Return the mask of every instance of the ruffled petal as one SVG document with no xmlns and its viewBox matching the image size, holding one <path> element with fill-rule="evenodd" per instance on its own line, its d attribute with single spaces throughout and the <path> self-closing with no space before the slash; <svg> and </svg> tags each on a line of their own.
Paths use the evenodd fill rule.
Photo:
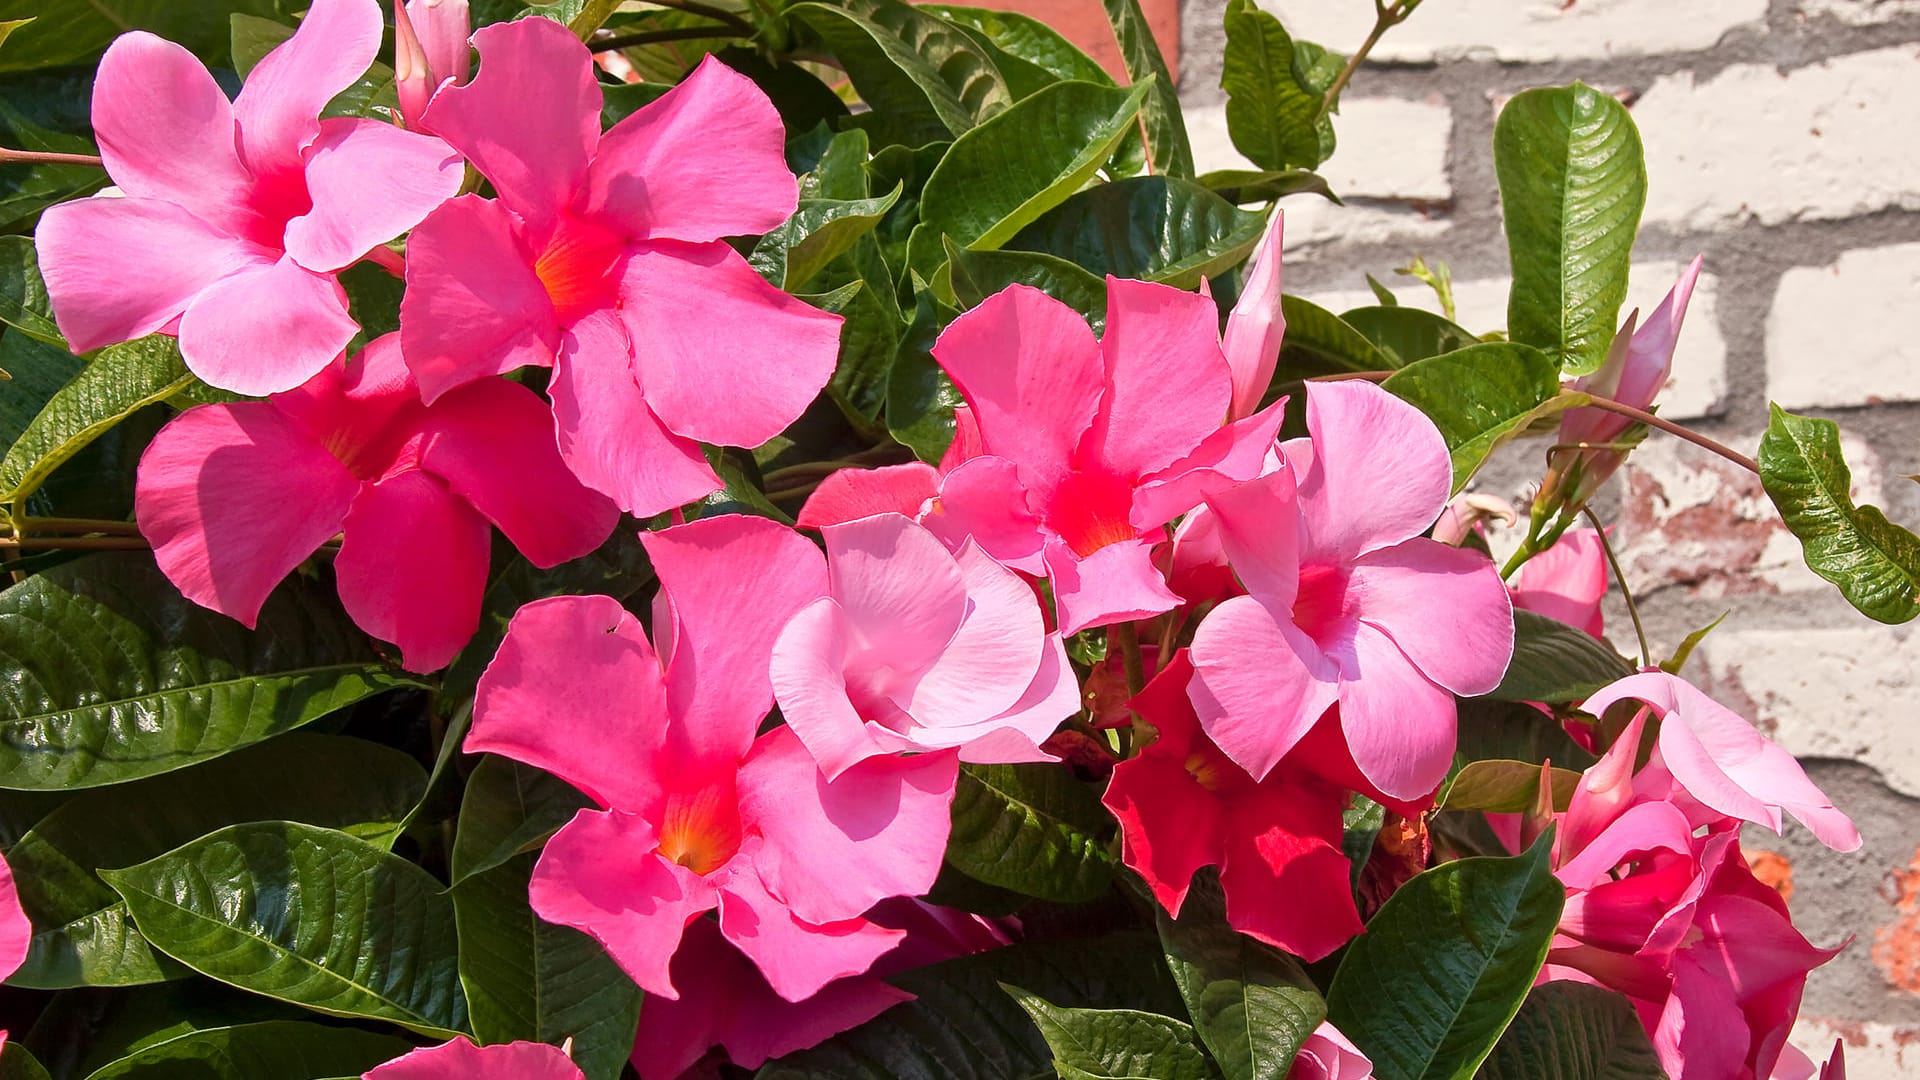
<svg viewBox="0 0 1920 1080">
<path fill-rule="evenodd" d="M 1197 628 L 1191 652 L 1195 673 L 1188 692 L 1202 728 L 1223 752 L 1256 780 L 1264 779 L 1276 763 L 1310 731 L 1339 693 L 1338 672 L 1330 660 L 1290 622 L 1276 620 L 1254 597 L 1231 597 L 1209 613 Z"/>
<path fill-rule="evenodd" d="M 253 626 L 261 606 L 274 587 L 328 539 L 338 534 L 361 484 L 339 461 L 265 402 L 246 402 L 190 409 L 157 433 L 140 460 L 135 500 L 136 517 L 142 533 L 152 545 L 160 569 L 188 599 Z"/>
<path fill-rule="evenodd" d="M 882 927 L 858 916 L 826 923 L 810 923 L 798 917 L 793 910 L 769 894 L 764 885 L 751 874 L 743 873 L 731 879 L 720 894 L 720 925 L 722 934 L 748 957 L 778 996 L 788 1002 L 803 1002 L 835 981 L 865 972 L 905 937 L 905 932 Z"/>
<path fill-rule="evenodd" d="M 1043 554 L 1054 592 L 1060 632 L 1069 635 L 1090 627 L 1143 618 L 1171 610 L 1180 604 L 1179 597 L 1169 589 L 1151 557 L 1152 540 L 1131 540 L 1105 545 L 1082 558 L 1061 542 L 1050 541 Z"/>
<path fill-rule="evenodd" d="M 639 236 L 702 243 L 730 236 L 766 233 L 786 220 L 798 203 L 798 186 L 785 158 L 785 126 L 766 94 L 751 80 L 709 55 L 679 85 L 618 123 L 604 134 L 589 171 L 586 210 L 619 222 Z"/>
<path fill-rule="evenodd" d="M 828 475 L 805 501 L 796 519 L 798 527 L 815 529 L 880 513 L 896 513 L 915 518 L 938 493 L 940 476 L 932 467 L 920 462 L 869 469 L 845 468 Z"/>
<path fill-rule="evenodd" d="M 101 59 L 93 89 L 91 119 L 104 165 L 116 186 L 129 197 L 163 200 L 190 212 L 220 234 L 248 236 L 254 223 L 251 201 L 253 181 L 239 157 L 232 106 L 204 65 L 185 48 L 141 30 L 116 37 Z M 114 251 L 115 272 L 136 278 L 119 259 L 119 244 L 99 251 Z"/>
<path fill-rule="evenodd" d="M 1463 697 L 1491 692 L 1503 678 L 1514 648 L 1514 624 L 1508 592 L 1492 562 L 1477 551 L 1447 546 L 1421 537 L 1387 548 L 1374 550 L 1357 562 L 1348 583 L 1347 600 L 1360 619 L 1384 631 L 1428 679 Z"/>
<path fill-rule="evenodd" d="M 1231 397 L 1231 380 L 1218 338 L 1219 313 L 1211 298 L 1165 285 L 1107 277 L 1107 324 L 1101 343 L 1105 372 L 1105 394 L 1082 451 L 1117 475 L 1140 478 L 1165 467 L 1189 453 L 1224 424 Z"/>
<path fill-rule="evenodd" d="M 544 1043 L 521 1041 L 480 1046 L 463 1036 L 444 1044 L 417 1049 L 366 1072 L 362 1080 L 584 1080 L 584 1075 L 560 1047 Z"/>
<path fill-rule="evenodd" d="M 1145 753 L 1116 765 L 1102 801 L 1120 823 L 1123 862 L 1143 878 L 1162 907 L 1177 916 L 1183 905 L 1193 874 L 1203 866 L 1218 865 L 1225 859 L 1224 812 L 1217 799 L 1184 768 L 1181 761 L 1150 746 Z"/>
<path fill-rule="evenodd" d="M 1039 518 L 1030 509 L 1016 464 L 1006 458 L 977 455 L 959 464 L 942 480 L 938 499 L 922 518 L 922 524 L 956 551 L 970 538 L 1000 564 L 1038 576 L 1046 573 L 1043 551 L 1046 536 Z"/>
<path fill-rule="evenodd" d="M 384 28 L 379 6 L 374 0 L 314 0 L 294 35 L 268 53 L 250 72 L 233 106 L 241 150 L 250 169 L 260 177 L 299 171 L 303 151 L 319 132 L 319 114 L 329 101 L 367 72 L 380 48 Z"/>
<path fill-rule="evenodd" d="M 1280 621 L 1289 621 L 1298 593 L 1300 565 L 1300 519 L 1296 483 L 1291 467 L 1284 466 L 1247 483 L 1210 495 L 1207 502 L 1220 548 L 1241 584 Z"/>
<path fill-rule="evenodd" d="M 904 516 L 886 513 L 823 529 L 828 561 L 829 590 L 844 612 L 855 665 L 888 670 L 898 681 L 912 680 L 941 657 L 969 612 L 969 588 L 958 561 L 936 537 Z"/>
<path fill-rule="evenodd" d="M 464 176 L 464 165 L 457 153 L 439 139 L 406 131 L 384 121 L 365 119 L 326 119 L 306 159 L 306 179 L 314 208 L 286 224 L 285 241 L 288 253 L 305 268 L 325 272 L 343 268 L 418 224 L 431 211 L 457 194 Z"/>
<path fill-rule="evenodd" d="M 363 487 L 344 522 L 342 547 L 334 562 L 341 599 L 349 615 L 364 631 L 400 647 L 403 665 L 411 671 L 434 671 L 448 664 L 478 628 L 490 552 L 490 527 L 483 517 L 436 478 L 415 469 Z"/>
<path fill-rule="evenodd" d="M 1230 926 L 1312 962 L 1324 958 L 1363 931 L 1350 884 L 1350 865 L 1341 847 L 1343 794 L 1332 787 L 1284 780 L 1266 783 L 1237 802 L 1226 823 L 1227 847 L 1221 878 Z"/>
<path fill-rule="evenodd" d="M 258 397 L 295 388 L 314 376 L 341 354 L 359 327 L 348 314 L 346 293 L 331 276 L 306 270 L 285 256 L 272 265 L 231 275 L 199 292 L 186 309 L 179 323 L 180 350 L 188 367 L 208 384 L 240 394 Z"/>
<path fill-rule="evenodd" d="M 1315 561 L 1346 563 L 1365 553 L 1424 533 L 1445 507 L 1451 488 L 1451 464 L 1445 444 L 1436 426 L 1414 406 L 1368 382 L 1346 381 L 1313 384 L 1308 388 L 1307 422 L 1312 442 L 1311 466 L 1295 462 L 1304 523 L 1303 550 Z"/>
<path fill-rule="evenodd" d="M 1512 598 L 1514 607 L 1553 618 L 1581 629 L 1595 637 L 1603 636 L 1604 622 L 1601 603 L 1608 586 L 1608 571 L 1598 532 L 1588 527 L 1566 531 L 1551 547 L 1526 561 L 1512 583 Z"/>
<path fill-rule="evenodd" d="M 816 761 L 821 772 L 831 780 L 858 762 L 884 752 L 850 699 L 845 672 L 849 643 L 843 611 L 831 597 L 822 597 L 798 611 L 778 635 L 770 663 L 771 683 L 785 722 Z"/>
<path fill-rule="evenodd" d="M 1032 588 L 1011 571 L 999 566 L 975 544 L 967 544 L 949 561 L 957 565 L 964 587 L 963 618 L 944 646 L 919 673 L 906 708 L 920 725 L 935 727 L 973 723 L 1008 711 L 1029 694 L 1047 651 L 1047 636 L 1039 601 Z M 1040 739 L 1078 706 L 1076 701 L 1044 727 Z"/>
<path fill-rule="evenodd" d="M 408 239 L 407 286 L 399 309 L 405 359 L 419 381 L 422 396 L 429 402 L 456 385 L 526 366 L 551 364 L 560 342 L 560 328 L 543 285 L 531 269 L 531 259 L 518 236 L 518 222 L 502 204 L 468 194 L 442 204 L 416 227 Z"/>
<path fill-rule="evenodd" d="M 1339 699 L 1342 728 L 1356 765 L 1368 780 L 1392 798 L 1414 801 L 1434 791 L 1445 777 L 1456 747 L 1456 715 L 1454 697 L 1422 675 L 1414 663 L 1382 632 L 1361 622 L 1336 660 L 1341 670 Z"/>
<path fill-rule="evenodd" d="M 744 447 L 758 446 L 792 424 L 825 386 L 837 362 L 841 317 L 815 308 L 767 283 L 728 245 L 661 242 L 633 250 L 621 283 L 621 314 L 635 343 L 635 367 L 649 405 L 672 432 L 701 442 Z"/>
<path fill-rule="evenodd" d="M 28 953 L 33 932 L 31 924 L 21 905 L 11 868 L 0 859 L 0 979 L 10 977 L 24 961 Z"/>
<path fill-rule="evenodd" d="M 1273 443 L 1285 414 L 1285 397 L 1265 410 L 1229 424 L 1208 435 L 1194 451 L 1143 482 L 1135 492 L 1129 520 L 1138 528 L 1145 529 L 1161 525 L 1194 508 L 1209 496 L 1268 471 L 1269 460 L 1278 465 Z"/>
</svg>

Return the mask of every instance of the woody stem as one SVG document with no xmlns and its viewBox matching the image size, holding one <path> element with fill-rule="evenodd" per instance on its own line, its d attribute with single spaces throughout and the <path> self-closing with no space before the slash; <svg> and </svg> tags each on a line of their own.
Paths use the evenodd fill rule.
<svg viewBox="0 0 1920 1080">
<path fill-rule="evenodd" d="M 0 147 L 0 164 L 19 163 L 88 166 L 95 167 L 103 167 L 103 159 L 97 155 L 31 151 Z"/>
</svg>

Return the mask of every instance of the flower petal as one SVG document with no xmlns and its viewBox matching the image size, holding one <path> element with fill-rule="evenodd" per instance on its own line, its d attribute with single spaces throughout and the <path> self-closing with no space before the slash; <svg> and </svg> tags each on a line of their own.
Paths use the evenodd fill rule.
<svg viewBox="0 0 1920 1080">
<path fill-rule="evenodd" d="M 291 389 L 307 381 L 341 354 L 359 327 L 348 314 L 346 293 L 332 277 L 306 270 L 284 256 L 277 263 L 229 276 L 201 291 L 187 307 L 179 323 L 180 349 L 188 367 L 210 385 L 245 395 L 260 396 Z"/>
<path fill-rule="evenodd" d="M 1433 792 L 1446 777 L 1456 745 L 1456 710 L 1453 696 L 1429 680 L 1386 634 L 1362 622 L 1355 627 L 1351 642 L 1336 660 L 1341 670 L 1339 697 L 1341 724 L 1356 766 L 1369 781 L 1394 799 L 1416 801 Z"/>
<path fill-rule="evenodd" d="M 1576 627 L 1597 638 L 1605 632 L 1601 602 L 1608 588 L 1608 571 L 1598 532 L 1590 528 L 1568 530 L 1549 548 L 1525 562 L 1512 583 L 1513 607 L 1547 616 Z"/>
<path fill-rule="evenodd" d="M 1045 535 L 1039 518 L 1031 512 L 1016 464 L 1005 458 L 984 455 L 969 458 L 953 469 L 941 482 L 938 499 L 920 522 L 955 551 L 970 538 L 1000 564 L 1038 576 L 1046 573 L 1043 555 Z"/>
<path fill-rule="evenodd" d="M 412 232 L 408 241 L 407 284 L 399 310 L 404 355 L 419 382 L 422 397 L 429 402 L 456 385 L 530 365 L 552 364 L 561 333 L 546 293 L 519 238 L 517 219 L 499 202 L 468 195 L 448 201 L 427 216 Z"/>
<path fill-rule="evenodd" d="M 1276 620 L 1289 621 L 1298 593 L 1300 565 L 1300 517 L 1295 476 L 1285 464 L 1273 472 L 1208 497 L 1207 504 L 1217 532 L 1219 544 L 1236 576 L 1254 598 L 1267 607 Z"/>
<path fill-rule="evenodd" d="M 19 901 L 17 889 L 11 869 L 4 861 L 0 859 L 0 980 L 9 977 L 17 970 L 27 957 L 33 932 L 32 926 Z"/>
<path fill-rule="evenodd" d="M 117 187 L 129 197 L 163 200 L 190 212 L 221 235 L 247 236 L 254 221 L 251 199 L 253 181 L 239 157 L 232 107 L 206 67 L 185 48 L 141 30 L 118 36 L 102 56 L 93 88 L 91 118 L 104 166 Z M 118 252 L 119 244 L 98 250 Z M 115 271 L 128 273 L 122 264 Z"/>
<path fill-rule="evenodd" d="M 829 779 L 836 778 L 852 765 L 883 752 L 850 699 L 845 674 L 849 642 L 843 612 L 832 597 L 821 597 L 799 610 L 779 633 L 770 662 L 771 682 L 784 719 Z"/>
<path fill-rule="evenodd" d="M 1183 906 L 1193 874 L 1201 867 L 1220 864 L 1225 859 L 1224 813 L 1219 801 L 1172 756 L 1154 753 L 1150 750 L 1116 765 L 1102 801 L 1120 823 L 1123 863 L 1143 877 L 1161 906 L 1176 917 Z"/>
<path fill-rule="evenodd" d="M 1362 620 L 1384 631 L 1428 679 L 1462 697 L 1490 693 L 1502 680 L 1514 649 L 1514 622 L 1507 590 L 1492 562 L 1482 553 L 1417 537 L 1363 556 L 1355 565 L 1348 584 L 1347 599 Z"/>
<path fill-rule="evenodd" d="M 306 158 L 306 179 L 314 208 L 288 222 L 284 236 L 288 253 L 303 266 L 316 271 L 338 271 L 420 223 L 428 213 L 458 193 L 465 171 L 459 155 L 439 139 L 406 131 L 383 121 L 364 119 L 326 119 Z"/>
<path fill-rule="evenodd" d="M 140 460 L 135 500 L 136 517 L 161 569 L 187 599 L 252 625 L 271 590 L 323 543 L 338 533 L 361 484 L 342 464 L 266 402 L 245 402 L 189 409 L 156 434 Z"/>
<path fill-rule="evenodd" d="M 963 583 L 962 619 L 949 639 L 920 672 L 913 685 L 908 710 L 921 725 L 937 727 L 974 723 L 1005 712 L 1026 697 L 1040 669 L 1049 644 L 1037 595 L 1018 575 L 994 562 L 977 544 L 968 543 L 950 561 L 956 564 Z M 1039 730 L 1039 742 L 1078 706 L 1077 689 L 1070 705 Z"/>
<path fill-rule="evenodd" d="M 1265 410 L 1217 429 L 1205 438 L 1194 451 L 1143 482 L 1135 492 L 1129 521 L 1142 530 L 1160 525 L 1192 509 L 1210 495 L 1267 472 L 1270 458 L 1276 459 L 1274 441 L 1285 414 L 1285 397 Z"/>
<path fill-rule="evenodd" d="M 1065 544 L 1050 540 L 1043 554 L 1054 592 L 1060 632 L 1069 636 L 1086 628 L 1143 618 L 1174 609 L 1181 601 L 1168 587 L 1151 557 L 1153 541 L 1142 539 L 1109 544 L 1084 557 L 1074 554 Z"/>
<path fill-rule="evenodd" d="M 1329 786 L 1285 780 L 1263 784 L 1234 805 L 1225 827 L 1227 846 L 1220 879 L 1226 898 L 1228 922 L 1233 928 L 1312 962 L 1324 958 L 1363 931 L 1350 884 L 1350 865 L 1341 847 L 1343 793 Z"/>
<path fill-rule="evenodd" d="M 1196 631 L 1191 653 L 1196 673 L 1187 690 L 1202 728 L 1227 756 L 1258 781 L 1264 779 L 1278 761 L 1307 734 L 1339 694 L 1338 670 L 1304 634 L 1287 621 L 1277 619 L 1252 596 L 1228 598 L 1205 617 Z"/>
<path fill-rule="evenodd" d="M 661 242 L 633 250 L 621 281 L 621 314 L 635 343 L 635 367 L 649 405 L 672 432 L 701 442 L 744 447 L 758 446 L 792 424 L 825 386 L 837 360 L 841 318 L 815 308 L 767 283 L 728 245 Z"/>
<path fill-rule="evenodd" d="M 785 158 L 785 126 L 766 94 L 753 82 L 709 54 L 679 85 L 610 128 L 602 138 L 588 175 L 587 210 L 620 222 L 639 236 L 702 243 L 730 236 L 765 233 L 784 222 L 798 204 L 798 186 Z"/>
<path fill-rule="evenodd" d="M 467 642 L 478 627 L 490 551 L 491 532 L 486 519 L 434 477 L 414 469 L 363 487 L 347 516 L 335 568 L 342 602 L 355 623 L 374 636 L 399 646 L 406 669 L 423 672 L 443 668 Z"/>
<path fill-rule="evenodd" d="M 1436 426 L 1414 406 L 1368 382 L 1313 383 L 1308 389 L 1307 423 L 1311 436 L 1311 465 L 1295 462 L 1304 524 L 1303 549 L 1313 561 L 1348 562 L 1362 554 L 1424 533 L 1445 507 L 1451 487 L 1451 464 L 1445 444 Z M 1299 451 L 1287 443 L 1290 458 Z"/>
<path fill-rule="evenodd" d="M 932 467 L 920 462 L 869 469 L 845 468 L 829 474 L 805 501 L 796 520 L 798 527 L 815 529 L 880 513 L 896 513 L 915 518 L 939 490 L 939 475 Z"/>
<path fill-rule="evenodd" d="M 1286 326 L 1281 307 L 1283 224 L 1284 212 L 1276 208 L 1248 263 L 1240 296 L 1226 320 L 1220 344 L 1231 373 L 1233 390 L 1229 414 L 1233 420 L 1254 414 L 1273 377 Z"/>
<path fill-rule="evenodd" d="M 1138 479 L 1165 467 L 1188 454 L 1225 422 L 1232 391 L 1228 366 L 1219 346 L 1219 312 L 1210 297 L 1159 284 L 1107 277 L 1108 310 L 1105 333 L 1100 342 L 1104 364 L 1105 394 L 1082 451 L 1117 475 Z"/>
<path fill-rule="evenodd" d="M 561 1048 L 546 1043 L 519 1041 L 478 1047 L 464 1035 L 439 1046 L 419 1048 L 364 1073 L 363 1080 L 538 1080 L 584 1080 L 584 1075 Z"/>
<path fill-rule="evenodd" d="M 302 166 L 302 152 L 319 132 L 319 114 L 329 101 L 367 72 L 380 48 L 384 27 L 379 5 L 373 0 L 314 0 L 294 35 L 268 53 L 250 72 L 233 106 L 242 153 L 256 177 L 295 172 Z"/>
<path fill-rule="evenodd" d="M 803 1002 L 835 981 L 863 973 L 907 935 L 902 931 L 885 928 L 858 916 L 826 923 L 808 923 L 775 898 L 751 873 L 741 873 L 731 879 L 720 894 L 720 925 L 722 933 L 752 961 L 774 992 L 787 1002 Z"/>
<path fill-rule="evenodd" d="M 908 518 L 887 513 L 828 527 L 823 532 L 828 559 L 829 590 L 843 611 L 855 665 L 890 670 L 903 680 L 915 677 L 940 658 L 969 612 L 969 588 L 959 563 L 938 539 Z"/>
</svg>

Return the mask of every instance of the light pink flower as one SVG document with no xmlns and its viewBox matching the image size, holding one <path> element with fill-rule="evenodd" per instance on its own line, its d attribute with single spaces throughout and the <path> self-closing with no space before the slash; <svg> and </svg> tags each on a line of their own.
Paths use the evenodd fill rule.
<svg viewBox="0 0 1920 1080">
<path fill-rule="evenodd" d="M 1282 274 L 1283 212 L 1276 208 L 1249 262 L 1239 298 L 1227 318 L 1222 335 L 1222 348 L 1232 373 L 1232 393 L 1228 419 L 1237 420 L 1254 414 L 1273 377 L 1286 327 L 1281 305 Z"/>
<path fill-rule="evenodd" d="M 1261 782 L 1253 779 L 1215 746 L 1201 729 L 1187 694 L 1194 667 L 1181 651 L 1134 700 L 1131 706 L 1159 732 L 1138 755 L 1116 765 L 1103 802 L 1120 823 L 1123 862 L 1142 876 L 1163 908 L 1178 916 L 1194 873 L 1204 866 L 1219 866 L 1228 922 L 1234 929 L 1313 961 L 1325 957 L 1362 931 L 1350 886 L 1349 865 L 1341 847 L 1347 791 L 1287 762 Z"/>
<path fill-rule="evenodd" d="M 1516 575 L 1510 589 L 1514 607 L 1549 617 L 1576 627 L 1599 639 L 1604 633 L 1602 602 L 1609 583 L 1608 568 L 1598 533 L 1591 528 L 1569 530 L 1544 551 L 1529 559 Z"/>
<path fill-rule="evenodd" d="M 378 0 L 315 0 L 297 32 L 259 62 L 231 104 L 204 66 L 184 48 L 142 31 L 123 34 L 103 56 L 93 90 L 92 119 L 107 172 L 126 196 L 76 200 L 47 209 L 36 231 L 36 245 L 59 326 L 75 352 L 84 352 L 158 332 L 177 335 L 187 367 L 211 385 L 253 396 L 287 390 L 304 383 L 341 353 L 357 328 L 334 274 L 410 228 L 459 189 L 463 166 L 446 143 L 372 119 L 318 119 L 322 106 L 366 72 L 381 44 L 382 24 Z"/>
<path fill-rule="evenodd" d="M 677 999 L 653 998 L 643 1008 L 631 1061 L 643 1080 L 669 1080 L 696 1075 L 688 1070 L 713 1046 L 723 1047 L 733 1065 L 751 1070 L 774 1058 L 805 1049 L 868 1021 L 897 1004 L 913 1000 L 913 995 L 888 983 L 885 977 L 914 968 L 1010 944 L 1006 930 L 985 918 L 900 897 L 884 901 L 869 913 L 869 920 L 907 934 L 900 944 L 879 958 L 869 972 L 837 980 L 803 1001 L 793 1003 L 779 996 L 739 950 L 727 942 L 715 921 L 699 918 L 690 924 L 671 966 L 672 979 L 682 995 Z"/>
<path fill-rule="evenodd" d="M 1455 746 L 1455 695 L 1484 694 L 1500 683 L 1513 648 L 1513 623 L 1506 589 L 1487 557 L 1422 537 L 1446 504 L 1452 473 L 1439 431 L 1416 408 L 1368 383 L 1338 382 L 1312 385 L 1306 408 L 1310 437 L 1282 443 L 1287 466 L 1207 499 L 1232 566 L 1249 595 L 1226 599 L 1203 619 L 1194 637 L 1191 696 L 1204 729 L 1227 755 L 1259 780 L 1338 702 L 1341 727 L 1355 763 L 1369 782 L 1394 799 L 1416 801 L 1432 793 L 1446 774 Z"/>
<path fill-rule="evenodd" d="M 479 1047 L 464 1035 L 444 1044 L 416 1049 L 363 1074 L 363 1080 L 585 1080 L 583 1073 L 560 1048 L 548 1044 L 522 1041 Z"/>
<path fill-rule="evenodd" d="M 1051 761 L 1038 747 L 1079 705 L 1079 687 L 1059 634 L 1046 632 L 1039 602 L 1030 585 L 967 541 L 956 557 L 928 530 L 899 514 L 884 513 L 825 528 L 830 593 L 801 609 L 782 631 L 774 647 L 771 676 L 783 717 L 831 779 L 868 757 L 897 752 L 958 748 L 963 762 Z"/>
<path fill-rule="evenodd" d="M 804 536 L 764 519 L 730 514 L 641 536 L 661 583 L 651 644 L 634 618 L 608 597 L 557 597 L 521 607 L 479 687 L 466 751 L 499 753 L 546 770 L 578 787 L 601 807 L 582 811 L 547 844 L 535 869 L 530 901 L 542 918 L 591 933 L 649 995 L 679 996 L 668 967 L 689 921 L 718 906 L 720 932 L 749 958 L 781 998 L 800 1002 L 838 978 L 862 972 L 903 937 L 862 917 L 884 897 L 920 894 L 932 885 L 944 853 L 957 761 L 952 752 L 868 759 L 830 781 L 786 726 L 755 736 L 774 699 L 767 669 L 775 635 L 797 610 L 826 591 L 825 562 Z"/>
<path fill-rule="evenodd" d="M 1323 1021 L 1303 1042 L 1288 1075 L 1288 1080 L 1373 1080 L 1372 1062 L 1330 1023 Z"/>
<path fill-rule="evenodd" d="M 488 379 L 424 407 L 400 355 L 398 334 L 375 340 L 351 362 L 336 361 L 300 387 L 263 401 L 199 406 L 179 416 L 158 433 L 140 459 L 135 498 L 136 519 L 162 570 L 188 599 L 252 626 L 272 589 L 330 537 L 344 536 L 334 566 L 345 609 L 366 632 L 399 645 L 406 667 L 421 672 L 443 667 L 478 628 L 493 522 L 535 564 L 547 568 L 588 553 L 607 539 L 619 517 L 611 502 L 577 483 L 553 449 L 549 419 L 537 394 L 505 379 Z"/>
<path fill-rule="evenodd" d="M 434 94 L 444 84 L 464 85 L 471 73 L 471 50 L 469 45 L 470 15 L 466 0 L 394 0 L 395 50 L 395 87 L 402 117 L 410 130 L 431 133 L 425 122 L 425 112 Z"/>
<path fill-rule="evenodd" d="M 408 360 L 428 401 L 465 382 L 528 365 L 553 366 L 549 389 L 561 453 L 582 481 L 643 517 L 695 500 L 720 486 L 698 443 L 756 447 L 789 425 L 823 387 L 836 362 L 840 320 L 782 292 L 762 279 L 722 238 L 766 231 L 783 222 L 797 204 L 797 184 L 784 159 L 784 129 L 771 103 L 753 83 L 709 56 L 684 83 L 601 134 L 601 96 L 588 48 L 554 20 L 532 18 L 486 26 L 472 35 L 483 62 L 471 83 L 441 88 L 427 110 L 428 123 L 491 180 L 500 198 L 460 197 L 444 204 L 421 224 L 410 240 L 401 322 Z"/>
</svg>

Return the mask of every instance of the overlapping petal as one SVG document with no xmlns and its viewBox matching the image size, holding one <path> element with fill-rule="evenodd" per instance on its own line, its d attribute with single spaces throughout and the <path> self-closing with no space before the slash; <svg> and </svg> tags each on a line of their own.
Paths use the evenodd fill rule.
<svg viewBox="0 0 1920 1080">
<path fill-rule="evenodd" d="M 419 1048 L 363 1074 L 363 1080 L 584 1080 L 584 1075 L 561 1048 L 549 1044 L 521 1041 L 480 1046 L 463 1036 L 437 1046 Z"/>
<path fill-rule="evenodd" d="M 341 600 L 355 623 L 372 635 L 400 646 L 404 666 L 415 671 L 432 671 L 447 665 L 478 628 L 492 535 L 487 520 L 437 478 L 416 469 L 362 487 L 344 521 L 342 546 L 334 562 Z"/>
<path fill-rule="evenodd" d="M 193 371 L 211 384 L 246 395 L 264 395 L 292 389 L 312 377 L 341 354 L 359 327 L 349 315 L 345 292 L 333 277 L 306 269 L 284 255 L 277 262 L 231 274 L 197 292 L 178 323 L 181 350 Z"/>
</svg>

